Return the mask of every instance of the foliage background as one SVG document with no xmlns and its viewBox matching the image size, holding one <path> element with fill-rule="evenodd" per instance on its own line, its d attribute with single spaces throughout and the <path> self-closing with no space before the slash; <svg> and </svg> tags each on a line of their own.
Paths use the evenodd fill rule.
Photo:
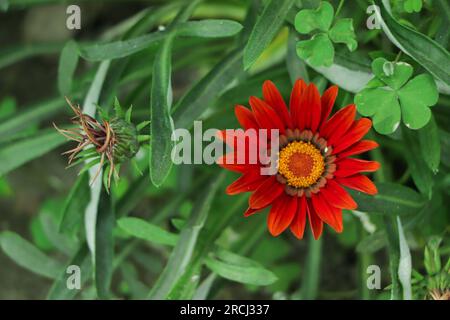
<svg viewBox="0 0 450 320">
<path fill-rule="evenodd" d="M 73 32 L 65 28 L 67 2 L 61 1 L 2 0 L 0 6 L 0 79 L 0 299 L 71 298 L 155 298 L 374 299 L 403 298 L 405 288 L 412 284 L 413 298 L 424 299 L 433 288 L 448 289 L 450 244 L 448 240 L 450 167 L 449 66 L 448 50 L 450 10 L 446 1 L 424 1 L 418 13 L 410 11 L 416 1 L 391 1 L 395 21 L 423 35 L 420 41 L 413 38 L 414 52 L 423 53 L 419 58 L 409 56 L 407 48 L 398 49 L 382 30 L 366 29 L 368 1 L 329 1 L 340 18 L 352 18 L 359 49 L 351 53 L 343 44 L 336 44 L 334 63 L 329 69 L 309 65 L 296 55 L 296 43 L 311 36 L 294 31 L 295 15 L 302 8 L 316 8 L 320 1 L 204 1 L 187 9 L 182 1 L 87 1 L 79 2 L 82 13 L 82 30 Z M 250 95 L 261 95 L 262 81 L 273 80 L 287 99 L 292 81 L 299 77 L 315 82 L 322 91 L 333 82 L 341 87 L 335 109 L 353 102 L 354 97 L 371 77 L 371 60 L 381 56 L 393 61 L 402 49 L 400 59 L 414 66 L 414 75 L 424 73 L 441 76 L 439 101 L 432 108 L 432 119 L 420 130 L 411 130 L 402 125 L 392 134 L 370 133 L 382 146 L 369 157 L 382 162 L 382 169 L 374 177 L 379 184 L 380 196 L 368 198 L 355 194 L 360 210 L 344 214 L 345 232 L 337 236 L 327 228 L 321 240 L 313 241 L 307 235 L 302 242 L 287 234 L 272 239 L 266 230 L 264 213 L 244 220 L 245 196 L 228 197 L 224 193 L 225 185 L 236 177 L 212 165 L 174 166 L 165 180 L 166 167 L 155 170 L 149 178 L 149 149 L 144 147 L 136 158 L 144 177 L 132 166 L 123 166 L 121 179 L 109 197 L 102 193 L 99 205 L 85 215 L 90 192 L 87 174 L 77 177 L 77 169 L 65 170 L 66 159 L 59 154 L 69 147 L 51 126 L 52 122 L 67 123 L 70 115 L 63 98 L 65 94 L 81 104 L 87 99 L 109 109 L 116 95 L 124 106 L 133 105 L 133 122 L 149 120 L 150 112 L 164 111 L 168 75 L 171 66 L 175 124 L 190 128 L 194 119 L 204 119 L 204 127 L 235 128 L 237 124 L 232 111 L 235 104 L 246 103 Z M 187 37 L 140 38 L 134 43 L 143 50 L 127 52 L 131 45 L 105 47 L 95 45 L 157 32 L 159 26 L 168 26 L 181 8 L 185 15 L 180 20 L 226 19 L 240 22 L 242 30 L 228 20 L 214 28 L 186 29 Z M 65 289 L 65 265 L 81 264 L 87 278 L 80 293 Z M 382 290 L 367 290 L 367 265 L 380 265 L 382 278 Z M 97 249 L 93 255 L 86 247 L 86 229 Z M 152 156 L 164 156 L 164 138 Z M 441 55 L 428 55 L 436 45 L 444 50 Z M 143 220 L 115 220 L 127 215 Z M 411 254 L 412 266 L 407 263 L 408 249 Z M 397 216 L 401 219 L 404 232 L 400 231 Z M 162 185 L 157 189 L 151 182 Z"/>
</svg>

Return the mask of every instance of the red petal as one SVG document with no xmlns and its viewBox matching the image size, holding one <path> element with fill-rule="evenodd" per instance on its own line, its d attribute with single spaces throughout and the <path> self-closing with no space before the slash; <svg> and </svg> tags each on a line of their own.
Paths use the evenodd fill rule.
<svg viewBox="0 0 450 320">
<path fill-rule="evenodd" d="M 317 214 L 312 203 L 311 204 L 311 200 L 307 201 L 307 211 L 310 225 L 313 235 L 316 240 L 321 236 L 323 229 L 323 223 L 322 221 Z"/>
<path fill-rule="evenodd" d="M 232 171 L 242 173 L 246 172 L 249 169 L 248 165 L 244 164 L 238 164 L 236 160 L 236 155 L 233 151 L 234 160 L 230 163 L 227 163 L 227 159 L 229 154 L 223 155 L 217 159 L 216 163 L 223 168 Z"/>
<path fill-rule="evenodd" d="M 324 197 L 332 206 L 337 208 L 344 209 L 353 210 L 357 208 L 357 205 L 353 198 L 348 194 L 348 192 L 337 183 L 333 180 L 328 180 L 326 187 L 321 189 L 319 193 L 322 193 Z"/>
<path fill-rule="evenodd" d="M 290 112 L 294 128 L 300 128 L 300 122 L 299 124 L 300 114 L 300 99 L 307 85 L 306 84 L 302 79 L 300 79 L 295 82 L 290 98 Z"/>
<path fill-rule="evenodd" d="M 356 174 L 360 172 L 373 172 L 379 169 L 380 165 L 377 161 L 370 161 L 359 159 L 345 158 L 336 162 L 337 168 L 334 174 L 337 177 L 345 177 L 350 176 Z"/>
<path fill-rule="evenodd" d="M 298 204 L 297 211 L 293 220 L 290 226 L 290 229 L 293 234 L 299 239 L 303 238 L 306 222 L 307 203 L 306 200 L 305 196 L 302 196 L 302 197 L 298 199 Z"/>
<path fill-rule="evenodd" d="M 248 207 L 248 209 L 244 212 L 244 216 L 247 217 L 260 212 L 260 211 L 264 209 L 265 208 L 255 209 L 254 209 L 250 207 Z"/>
<path fill-rule="evenodd" d="M 279 117 L 276 113 L 267 103 L 257 97 L 251 96 L 249 102 L 251 106 L 257 122 L 260 128 L 269 129 L 279 129 L 281 134 L 283 134 L 285 130 L 285 126 Z M 268 132 L 268 136 L 270 136 L 270 132 Z"/>
<path fill-rule="evenodd" d="M 335 114 L 325 123 L 321 129 L 321 135 L 327 139 L 327 145 L 333 145 L 333 142 L 338 141 L 339 138 L 349 129 L 353 122 L 354 118 L 356 114 L 356 109 L 355 105 L 349 105 L 340 110 Z"/>
<path fill-rule="evenodd" d="M 232 195 L 244 192 L 254 191 L 267 180 L 267 176 L 261 176 L 259 173 L 259 169 L 255 170 L 252 170 L 245 173 L 239 178 L 231 184 L 226 188 L 226 194 Z"/>
<path fill-rule="evenodd" d="M 262 183 L 250 197 L 249 200 L 250 207 L 254 209 L 259 209 L 264 207 L 270 204 L 282 193 L 284 188 L 282 184 L 277 181 L 275 176 L 270 176 Z"/>
<path fill-rule="evenodd" d="M 291 223 L 294 218 L 295 214 L 297 210 L 297 197 L 293 197 L 283 194 L 274 202 L 270 211 L 267 222 L 268 227 L 269 231 L 273 236 L 277 236 L 283 232 Z"/>
<path fill-rule="evenodd" d="M 303 93 L 300 100 L 300 123 L 304 123 L 304 127 L 299 128 L 302 129 L 310 129 L 314 133 L 315 133 L 319 125 L 321 117 L 321 106 L 320 93 L 314 83 L 310 83 Z"/>
<path fill-rule="evenodd" d="M 329 87 L 323 94 L 321 98 L 321 105 L 322 109 L 321 116 L 321 123 L 323 126 L 323 124 L 328 118 L 331 113 L 334 104 L 337 96 L 338 94 L 338 87 L 334 85 L 334 86 Z"/>
<path fill-rule="evenodd" d="M 284 123 L 286 127 L 292 127 L 292 121 L 289 114 L 286 104 L 283 98 L 273 82 L 268 80 L 263 83 L 263 95 L 264 99 L 275 111 L 279 115 L 281 119 Z"/>
<path fill-rule="evenodd" d="M 352 189 L 372 195 L 374 195 L 378 193 L 378 191 L 376 185 L 367 177 L 363 175 L 359 174 L 351 176 L 347 177 L 341 178 L 336 178 L 336 181 L 340 184 Z"/>
<path fill-rule="evenodd" d="M 343 228 L 342 210 L 334 207 L 330 205 L 321 193 L 316 194 L 312 194 L 311 199 L 314 207 L 317 214 L 320 218 L 322 220 L 333 228 L 338 233 L 342 232 Z"/>
<path fill-rule="evenodd" d="M 235 113 L 236 117 L 242 128 L 246 129 L 258 129 L 258 125 L 254 116 L 252 112 L 247 108 L 241 105 L 236 105 L 235 108 Z"/>
<path fill-rule="evenodd" d="M 362 118 L 355 121 L 348 131 L 340 138 L 333 150 L 333 153 L 336 154 L 344 150 L 349 147 L 363 138 L 371 128 L 372 124 L 371 120 L 367 118 Z"/>
<path fill-rule="evenodd" d="M 349 157 L 347 156 L 357 155 L 373 149 L 378 147 L 379 146 L 377 142 L 370 140 L 361 140 L 363 141 L 359 141 L 340 153 L 338 156 L 340 158 Z"/>
</svg>

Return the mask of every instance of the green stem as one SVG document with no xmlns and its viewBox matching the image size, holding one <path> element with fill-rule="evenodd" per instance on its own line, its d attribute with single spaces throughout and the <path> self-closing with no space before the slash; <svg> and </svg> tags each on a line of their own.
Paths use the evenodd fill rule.
<svg viewBox="0 0 450 320">
<path fill-rule="evenodd" d="M 359 280 L 360 287 L 359 288 L 359 299 L 366 300 L 370 300 L 371 297 L 371 293 L 367 285 L 367 269 L 372 262 L 373 259 L 372 254 L 368 253 L 360 252 L 358 254 Z M 361 224 L 359 227 L 361 241 L 368 235 Z"/>
<path fill-rule="evenodd" d="M 338 16 L 342 8 L 345 1 L 346 0 L 341 0 L 336 11 L 335 16 L 336 17 Z"/>
<path fill-rule="evenodd" d="M 312 232 L 310 232 L 308 242 L 308 251 L 306 259 L 306 263 L 304 272 L 303 277 L 303 282 L 299 294 L 301 299 L 312 300 L 316 298 L 317 296 L 320 278 L 320 270 L 322 247 L 322 238 L 315 240 L 313 236 Z"/>
<path fill-rule="evenodd" d="M 384 215 L 383 220 L 387 236 L 388 248 L 389 260 L 389 264 L 392 284 L 391 287 L 391 300 L 398 300 L 402 298 L 401 290 L 401 286 L 398 274 L 399 261 L 400 257 L 397 221 L 397 215 Z M 382 165 L 380 169 L 375 173 L 375 177 L 376 181 L 381 182 L 389 180 L 386 173 L 385 169 Z M 371 154 L 374 159 L 382 164 L 386 163 L 383 156 L 382 152 L 378 149 L 371 150 Z"/>
</svg>

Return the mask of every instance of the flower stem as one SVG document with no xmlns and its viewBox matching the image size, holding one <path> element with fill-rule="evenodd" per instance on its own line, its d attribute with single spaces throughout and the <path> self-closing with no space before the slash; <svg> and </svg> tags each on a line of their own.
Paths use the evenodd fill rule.
<svg viewBox="0 0 450 320">
<path fill-rule="evenodd" d="M 313 236 L 312 232 L 310 232 L 308 242 L 308 253 L 307 253 L 305 269 L 303 275 L 303 280 L 302 285 L 299 291 L 294 296 L 307 300 L 314 300 L 317 296 L 320 278 L 320 269 L 322 249 L 322 238 L 315 240 Z"/>
<path fill-rule="evenodd" d="M 345 1 L 346 0 L 341 0 L 336 11 L 335 16 L 336 17 L 338 16 L 342 8 Z"/>
</svg>

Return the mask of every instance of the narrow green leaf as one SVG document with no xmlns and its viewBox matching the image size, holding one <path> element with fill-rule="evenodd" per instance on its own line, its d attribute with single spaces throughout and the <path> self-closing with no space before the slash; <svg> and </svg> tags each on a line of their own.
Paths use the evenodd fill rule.
<svg viewBox="0 0 450 320">
<path fill-rule="evenodd" d="M 398 48 L 411 57 L 429 71 L 433 76 L 441 81 L 448 86 L 450 86 L 450 53 L 444 48 L 436 42 L 428 37 L 412 29 L 397 22 L 388 11 L 390 7 L 388 0 L 382 0 L 382 5 L 380 5 L 380 12 L 378 12 L 378 17 L 381 23 L 383 30 L 391 42 L 398 47 Z M 381 1 L 377 1 L 378 5 Z"/>
<path fill-rule="evenodd" d="M 421 154 L 427 165 L 434 173 L 437 173 L 439 166 L 441 155 L 441 149 L 439 131 L 435 120 L 432 115 L 430 120 L 426 126 L 418 130 L 418 135 L 420 146 Z"/>
<path fill-rule="evenodd" d="M 80 289 L 82 289 L 85 282 L 91 277 L 92 265 L 92 261 L 89 257 L 89 250 L 86 244 L 83 244 L 78 251 L 74 254 L 73 258 L 69 261 L 65 269 L 61 272 L 52 285 L 47 295 L 47 299 L 52 300 L 65 300 L 72 299 L 81 291 L 69 287 L 67 283 L 74 284 L 70 281 L 69 277 L 73 276 L 77 276 L 74 271 L 70 272 L 69 266 L 78 266 L 80 271 Z"/>
<path fill-rule="evenodd" d="M 234 281 L 247 284 L 263 286 L 269 285 L 274 283 L 278 279 L 273 273 L 268 270 L 261 267 L 257 267 L 236 265 L 228 263 L 215 259 L 208 257 L 205 261 L 206 266 L 214 272 L 224 278 Z"/>
<path fill-rule="evenodd" d="M 90 200 L 84 212 L 84 218 L 86 237 L 87 242 L 93 258 L 94 260 L 95 254 L 96 230 L 98 207 L 102 184 L 101 179 L 96 179 L 90 186 Z M 83 105 L 83 113 L 95 118 L 96 111 L 96 107 L 104 81 L 110 65 L 110 61 L 108 60 L 101 63 L 98 68 L 92 83 L 86 96 Z M 90 181 L 94 178 L 98 170 L 98 164 L 89 169 L 89 177 Z M 99 177 L 103 174 L 100 172 Z"/>
<path fill-rule="evenodd" d="M 5 254 L 22 267 L 27 269 L 39 275 L 49 278 L 56 278 L 62 269 L 64 267 L 43 253 L 32 244 L 17 234 L 9 231 L 5 231 L 0 234 L 0 246 Z"/>
<path fill-rule="evenodd" d="M 158 31 L 147 34 L 127 40 L 121 40 L 102 44 L 98 44 L 87 46 L 80 48 L 80 56 L 86 60 L 95 61 L 111 60 L 125 57 L 138 52 L 160 41 L 166 37 L 167 32 L 163 31 Z"/>
<path fill-rule="evenodd" d="M 294 0 L 269 0 L 262 13 L 258 19 L 251 33 L 247 44 L 244 50 L 244 68 L 248 69 L 253 65 L 264 50 L 269 45 L 276 35 L 283 24 L 286 17 L 290 9 L 294 5 Z"/>
<path fill-rule="evenodd" d="M 65 138 L 53 129 L 48 130 L 43 130 L 34 135 L 34 136 L 10 143 L 0 149 L 0 176 L 2 176 L 26 163 L 43 155 L 61 145 L 65 142 Z"/>
<path fill-rule="evenodd" d="M 51 54 L 60 52 L 64 45 L 64 43 L 44 44 L 39 43 L 35 44 L 27 44 L 4 49 L 0 53 L 0 69 L 34 56 L 47 54 Z"/>
<path fill-rule="evenodd" d="M 151 148 L 150 155 L 150 177 L 153 184 L 158 187 L 161 186 L 169 174 L 172 167 L 171 153 L 174 145 L 172 138 L 172 133 L 174 128 L 174 124 L 171 115 L 172 96 L 171 79 L 171 52 L 174 36 L 173 34 L 165 40 L 157 54 L 153 66 L 153 75 L 151 91 L 150 122 L 150 131 L 151 139 L 150 144 Z"/>
<path fill-rule="evenodd" d="M 132 217 L 122 218 L 117 221 L 118 226 L 131 235 L 144 240 L 154 243 L 172 246 L 176 245 L 178 239 L 178 235 L 169 232 L 158 226 L 145 221 L 141 219 Z"/>
<path fill-rule="evenodd" d="M 58 97 L 53 99 L 47 100 L 24 108 L 25 110 L 19 114 L 15 114 L 13 117 L 5 119 L 4 121 L 0 121 L 0 142 L 7 141 L 10 136 L 15 133 L 20 132 L 20 130 L 28 127 L 32 125 L 40 123 L 40 121 L 47 119 L 51 117 L 67 103 L 62 98 Z"/>
<path fill-rule="evenodd" d="M 379 230 L 364 238 L 362 241 L 360 241 L 356 248 L 356 251 L 360 253 L 374 253 L 378 251 L 384 247 L 387 243 L 386 236 L 386 232 L 383 230 Z"/>
<path fill-rule="evenodd" d="M 421 154 L 420 142 L 418 136 L 418 132 L 410 131 L 412 130 L 402 130 L 403 136 L 406 148 L 404 148 L 405 157 L 407 161 L 410 172 L 414 182 L 419 191 L 426 197 L 429 199 L 431 199 L 434 182 L 433 174 L 431 170 L 427 165 L 423 157 L 417 155 Z"/>
<path fill-rule="evenodd" d="M 400 254 L 399 261 L 398 272 L 399 282 L 401 283 L 403 290 L 403 300 L 412 300 L 411 277 L 412 270 L 411 255 L 410 250 L 404 234 L 404 233 L 400 218 L 397 216 L 398 233 L 399 241 L 399 250 Z"/>
<path fill-rule="evenodd" d="M 65 45 L 61 53 L 59 62 L 58 71 L 58 87 L 60 94 L 64 96 L 70 94 L 72 87 L 72 82 L 73 78 L 78 62 L 79 56 L 77 43 L 72 40 Z"/>
<path fill-rule="evenodd" d="M 307 61 L 305 62 L 309 65 L 316 71 L 341 88 L 347 91 L 354 93 L 361 91 L 373 76 L 370 67 L 370 63 L 353 58 L 356 55 L 341 55 L 336 52 L 333 64 L 329 67 L 321 66 L 319 67 L 311 65 L 311 63 Z"/>
<path fill-rule="evenodd" d="M 89 177 L 87 173 L 85 173 L 78 176 L 77 180 L 71 189 L 68 195 L 65 200 L 61 214 L 61 218 L 59 226 L 59 230 L 62 231 L 73 230 L 74 227 L 81 223 L 83 217 L 82 214 L 86 208 L 86 207 L 89 202 L 90 198 Z"/>
<path fill-rule="evenodd" d="M 180 24 L 177 28 L 177 35 L 182 36 L 193 37 L 216 38 L 234 36 L 242 30 L 242 25 L 239 23 L 231 20 L 219 19 L 203 19 L 205 20 L 194 21 L 190 21 Z"/>
<path fill-rule="evenodd" d="M 95 240 L 95 258 L 94 262 L 95 268 L 95 281 L 98 297 L 101 299 L 105 299 L 110 298 L 110 289 L 113 271 L 114 247 L 114 243 L 113 230 L 115 222 L 115 216 L 113 198 L 104 189 L 101 193 L 98 209 L 98 213 L 96 221 Z"/>
<path fill-rule="evenodd" d="M 423 207 L 426 202 L 422 196 L 412 189 L 398 184 L 388 183 L 377 183 L 378 193 L 372 197 L 359 192 L 350 191 L 358 205 L 358 211 L 373 213 L 380 213 L 388 215 L 402 215 L 411 214 L 416 212 Z"/>
<path fill-rule="evenodd" d="M 208 108 L 216 101 L 222 92 L 224 92 L 229 85 L 243 73 L 242 68 L 242 50 L 238 49 L 231 52 L 221 61 L 185 95 L 174 108 L 174 112 L 173 116 L 176 128 L 189 128 L 193 125 L 193 121 L 197 119 Z"/>
<path fill-rule="evenodd" d="M 165 299 L 171 290 L 185 273 L 190 264 L 198 238 L 200 232 L 204 225 L 209 213 L 212 201 L 216 193 L 224 178 L 223 173 L 213 181 L 199 197 L 185 226 L 181 232 L 177 244 L 171 254 L 164 270 L 161 274 L 157 282 L 150 293 L 150 299 Z"/>
</svg>

